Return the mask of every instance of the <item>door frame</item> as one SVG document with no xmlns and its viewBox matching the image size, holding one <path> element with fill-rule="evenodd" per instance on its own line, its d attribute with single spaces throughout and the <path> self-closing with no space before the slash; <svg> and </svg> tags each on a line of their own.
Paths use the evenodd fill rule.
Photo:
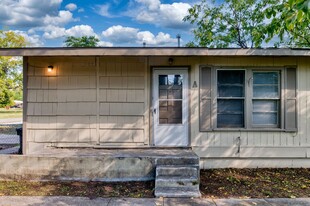
<svg viewBox="0 0 310 206">
<path fill-rule="evenodd" d="M 190 94 L 190 66 L 151 66 L 150 81 L 150 110 L 150 131 L 150 146 L 155 147 L 171 147 L 175 148 L 180 147 L 190 147 L 191 143 L 190 142 Z M 174 71 L 172 70 L 178 71 L 182 70 L 186 72 L 187 78 L 185 82 L 183 82 L 186 87 L 186 91 L 184 96 L 186 97 L 185 102 L 185 107 L 187 108 L 182 109 L 182 111 L 186 111 L 187 117 L 184 118 L 184 125 L 188 125 L 186 127 L 186 133 L 187 145 L 181 146 L 159 146 L 155 145 L 155 125 L 154 112 L 153 114 L 154 108 L 154 86 L 155 70 L 157 70 Z"/>
</svg>

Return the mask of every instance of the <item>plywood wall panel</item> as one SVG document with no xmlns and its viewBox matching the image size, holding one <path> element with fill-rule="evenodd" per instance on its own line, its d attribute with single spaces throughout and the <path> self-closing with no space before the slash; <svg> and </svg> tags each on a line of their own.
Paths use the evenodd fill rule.
<svg viewBox="0 0 310 206">
<path fill-rule="evenodd" d="M 144 125 L 144 117 L 142 116 L 100 116 L 100 128 L 103 129 L 116 129 L 114 128 L 120 129 L 124 128 L 129 129 L 143 129 Z"/>
<path fill-rule="evenodd" d="M 104 142 L 111 143 L 111 142 L 118 143 L 124 143 L 139 142 L 143 142 L 144 140 L 144 134 L 143 130 L 127 130 L 123 129 L 113 130 L 109 129 L 103 130 L 101 128 L 100 133 L 100 142 Z"/>
</svg>

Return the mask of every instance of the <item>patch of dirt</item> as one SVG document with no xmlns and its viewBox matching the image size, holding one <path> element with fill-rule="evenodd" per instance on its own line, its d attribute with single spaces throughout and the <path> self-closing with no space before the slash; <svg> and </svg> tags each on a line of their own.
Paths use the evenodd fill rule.
<svg viewBox="0 0 310 206">
<path fill-rule="evenodd" d="M 200 175 L 201 178 L 200 189 L 203 198 L 287 198 L 310 197 L 310 169 L 297 168 L 299 169 L 221 169 L 201 170 Z M 142 182 L 114 182 L 110 183 L 104 182 L 46 182 L 24 181 L 0 181 L 0 196 L 81 196 L 93 198 L 98 197 L 120 197 L 149 198 L 154 197 L 154 181 Z"/>
<path fill-rule="evenodd" d="M 111 183 L 101 182 L 45 182 L 23 181 L 0 181 L 0 196 L 81 196 L 93 198 L 98 197 L 122 197 L 145 198 L 154 197 L 153 193 L 154 183 L 153 181 L 141 182 L 115 182 Z"/>
<path fill-rule="evenodd" d="M 208 198 L 295 198 L 310 197 L 310 169 L 298 168 L 291 169 L 285 168 L 287 169 L 219 169 L 201 170 L 201 179 L 200 190 L 203 197 Z"/>
</svg>

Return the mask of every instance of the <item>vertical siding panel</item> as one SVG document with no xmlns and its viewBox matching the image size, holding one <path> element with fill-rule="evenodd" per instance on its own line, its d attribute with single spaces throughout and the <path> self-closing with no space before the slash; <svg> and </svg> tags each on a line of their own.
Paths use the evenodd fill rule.
<svg viewBox="0 0 310 206">
<path fill-rule="evenodd" d="M 247 146 L 248 142 L 247 143 L 248 137 L 247 139 L 248 133 L 249 132 L 240 132 L 240 142 L 241 140 L 240 144 L 241 148 L 243 146 Z"/>
<path fill-rule="evenodd" d="M 261 135 L 260 140 L 261 138 L 261 144 L 259 145 L 263 146 L 267 146 L 268 144 L 269 132 L 262 132 Z"/>
<path fill-rule="evenodd" d="M 266 136 L 267 136 L 267 146 L 273 146 L 274 142 L 274 132 L 268 132 Z"/>
<path fill-rule="evenodd" d="M 274 142 L 273 146 L 276 147 L 281 146 L 281 139 L 282 141 L 280 134 L 277 132 L 272 133 L 275 135 L 273 135 L 274 141 Z"/>
<path fill-rule="evenodd" d="M 222 132 L 220 138 L 220 144 L 221 146 L 226 147 L 228 144 L 228 137 L 230 133 L 226 132 Z"/>
<path fill-rule="evenodd" d="M 255 140 L 254 133 L 252 132 L 247 132 L 247 146 L 251 146 L 255 145 Z"/>
<path fill-rule="evenodd" d="M 282 135 L 286 137 L 286 141 L 287 145 L 285 146 L 294 146 L 294 142 L 296 142 L 297 145 L 299 145 L 299 138 L 297 137 L 292 136 L 290 133 L 286 133 Z"/>
<path fill-rule="evenodd" d="M 307 146 L 310 146 L 310 136 L 309 138 L 310 132 L 310 121 L 307 121 L 307 125 L 306 134 L 304 137 L 304 139 L 306 143 Z M 307 75 L 309 81 L 310 81 L 310 59 L 309 57 L 307 58 L 302 58 L 304 59 L 303 63 L 304 61 L 304 69 L 306 69 L 308 73 L 308 77 Z M 307 84 L 308 95 L 307 95 L 309 99 L 308 104 L 310 104 L 310 91 L 309 92 L 310 88 L 310 82 L 308 82 L 307 80 L 308 86 Z M 309 120 L 310 116 L 310 105 L 309 106 L 307 109 L 307 118 L 305 119 Z"/>
<path fill-rule="evenodd" d="M 256 132 L 253 134 L 254 142 L 253 146 L 261 146 L 261 137 L 262 133 L 260 132 Z"/>
<path fill-rule="evenodd" d="M 309 129 L 308 122 L 309 122 L 307 116 L 310 115 L 308 111 L 309 109 L 308 105 L 309 103 L 309 93 L 308 91 L 310 87 L 307 86 L 310 86 L 310 85 L 308 77 L 310 76 L 305 64 L 306 62 L 304 58 L 299 58 L 299 63 L 297 71 L 298 80 L 298 105 L 299 113 L 298 118 L 299 116 L 298 123 L 298 131 L 300 140 L 306 140 L 307 138 L 308 133 Z"/>
<path fill-rule="evenodd" d="M 203 133 L 202 138 L 202 145 L 199 146 L 203 146 L 204 145 L 206 141 L 210 143 L 209 144 L 208 146 L 215 146 L 215 137 L 214 133 L 213 133 L 207 132 L 209 133 Z"/>
<path fill-rule="evenodd" d="M 280 138 L 280 146 L 287 146 L 287 136 L 283 133 L 281 133 L 279 134 Z"/>
<path fill-rule="evenodd" d="M 214 146 L 221 146 L 221 141 L 222 133 L 215 133 L 214 136 Z"/>
<path fill-rule="evenodd" d="M 199 127 L 200 131 L 207 131 L 211 129 L 212 127 L 211 118 L 212 120 L 212 109 L 211 88 L 212 87 L 211 82 L 211 76 L 212 72 L 210 67 L 202 67 L 200 70 L 200 89 L 199 94 L 200 102 L 200 106 L 199 123 L 200 121 Z"/>
<path fill-rule="evenodd" d="M 200 99 L 198 95 L 199 95 L 198 88 L 191 88 L 189 97 L 190 97 L 189 105 L 190 109 L 189 115 L 190 119 L 189 123 L 190 125 L 190 132 L 191 146 L 201 146 L 203 140 L 202 140 L 205 135 L 205 133 L 199 133 L 199 112 L 200 108 L 199 107 Z M 197 85 L 200 85 L 199 70 L 199 66 L 200 58 L 198 57 L 190 57 L 189 60 L 189 65 L 191 65 L 190 73 L 189 74 L 189 78 L 192 82 L 191 81 L 190 85 L 193 85 L 194 81 L 196 81 Z"/>
</svg>

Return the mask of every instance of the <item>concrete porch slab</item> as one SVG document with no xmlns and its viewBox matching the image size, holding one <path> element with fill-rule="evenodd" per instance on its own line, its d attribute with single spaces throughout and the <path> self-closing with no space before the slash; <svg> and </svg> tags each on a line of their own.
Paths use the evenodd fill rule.
<svg viewBox="0 0 310 206">
<path fill-rule="evenodd" d="M 56 149 L 50 148 L 42 153 L 26 155 L 0 155 L 0 165 L 6 165 L 0 168 L 0 179 L 9 180 L 54 180 L 77 181 L 142 181 L 153 180 L 155 177 L 155 170 L 157 162 L 164 163 L 176 162 L 179 164 L 190 162 L 199 163 L 198 157 L 191 149 L 103 149 Z"/>
<path fill-rule="evenodd" d="M 161 158 L 165 157 L 169 158 L 178 157 L 196 158 L 198 156 L 189 148 L 156 148 L 122 149 L 105 149 L 83 148 L 47 148 L 43 151 L 33 152 L 27 156 L 38 156 L 43 157 L 41 156 L 60 157 L 71 157 L 78 156 L 76 157 L 89 156 L 100 156 L 121 157 L 152 157 Z"/>
</svg>

